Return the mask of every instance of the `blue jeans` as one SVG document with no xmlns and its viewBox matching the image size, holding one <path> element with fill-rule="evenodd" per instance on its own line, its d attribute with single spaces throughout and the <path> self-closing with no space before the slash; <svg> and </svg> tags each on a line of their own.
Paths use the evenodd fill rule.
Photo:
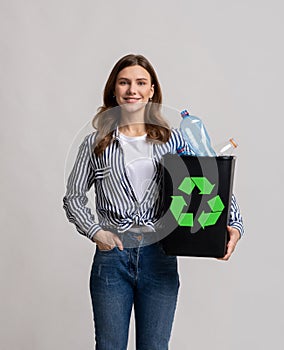
<svg viewBox="0 0 284 350">
<path fill-rule="evenodd" d="M 93 310 L 95 330 L 96 350 L 127 350 L 129 324 L 132 307 L 134 306 L 136 337 L 136 350 L 167 350 L 173 322 L 179 286 L 179 278 L 177 270 L 177 257 L 166 256 L 159 242 L 149 245 L 143 246 L 143 239 L 137 248 L 125 248 L 121 251 L 116 247 L 109 251 L 100 251 L 97 247 L 93 262 L 90 279 L 90 288 Z"/>
</svg>

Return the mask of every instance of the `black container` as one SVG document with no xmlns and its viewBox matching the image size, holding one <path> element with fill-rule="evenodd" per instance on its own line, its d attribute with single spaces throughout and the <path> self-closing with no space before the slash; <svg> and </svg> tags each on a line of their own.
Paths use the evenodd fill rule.
<svg viewBox="0 0 284 350">
<path fill-rule="evenodd" d="M 161 241 L 164 250 L 167 255 L 205 257 L 211 257 L 220 258 L 224 256 L 226 252 L 228 239 L 227 227 L 229 220 L 235 162 L 236 158 L 232 156 L 204 157 L 186 156 L 180 156 L 176 154 L 166 154 L 162 160 L 162 171 L 163 175 L 162 184 L 163 215 L 161 220 L 162 228 L 166 235 Z"/>
</svg>

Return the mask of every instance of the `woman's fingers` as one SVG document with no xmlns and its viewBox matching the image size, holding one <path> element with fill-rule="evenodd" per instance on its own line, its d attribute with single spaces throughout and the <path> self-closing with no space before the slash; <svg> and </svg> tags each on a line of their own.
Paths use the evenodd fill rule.
<svg viewBox="0 0 284 350">
<path fill-rule="evenodd" d="M 113 239 L 115 243 L 115 244 L 118 248 L 119 250 L 123 250 L 123 245 L 121 241 L 117 235 L 113 234 L 114 235 Z"/>
<path fill-rule="evenodd" d="M 110 250 L 114 248 L 116 246 L 121 250 L 123 250 L 123 245 L 121 241 L 118 236 L 113 233 L 109 231 L 101 230 L 99 230 L 95 235 L 93 238 L 93 241 L 97 244 L 99 249 L 104 250 Z"/>
<path fill-rule="evenodd" d="M 240 235 L 238 230 L 237 229 L 230 226 L 227 226 L 228 234 L 229 232 L 230 239 L 227 245 L 227 250 L 226 254 L 223 258 L 219 258 L 219 260 L 228 260 L 231 256 L 234 251 L 238 241 L 240 239 Z"/>
</svg>

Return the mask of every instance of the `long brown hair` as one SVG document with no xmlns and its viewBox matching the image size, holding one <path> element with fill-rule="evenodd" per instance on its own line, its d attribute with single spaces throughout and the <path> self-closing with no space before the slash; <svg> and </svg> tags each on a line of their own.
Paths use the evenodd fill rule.
<svg viewBox="0 0 284 350">
<path fill-rule="evenodd" d="M 160 109 L 162 102 L 162 94 L 160 85 L 155 70 L 149 61 L 143 55 L 128 54 L 120 59 L 114 66 L 109 76 L 104 89 L 103 100 L 103 105 L 99 109 L 92 122 L 93 127 L 97 129 L 97 133 L 94 151 L 96 155 L 101 155 L 112 140 L 112 136 L 120 117 L 120 109 L 114 96 L 115 86 L 117 77 L 120 71 L 126 67 L 138 65 L 147 70 L 151 78 L 151 85 L 154 84 L 154 94 L 152 98 L 152 101 L 147 103 L 144 117 L 147 136 L 148 141 L 165 143 L 169 140 L 170 134 L 170 128 L 166 120 L 162 117 Z"/>
</svg>

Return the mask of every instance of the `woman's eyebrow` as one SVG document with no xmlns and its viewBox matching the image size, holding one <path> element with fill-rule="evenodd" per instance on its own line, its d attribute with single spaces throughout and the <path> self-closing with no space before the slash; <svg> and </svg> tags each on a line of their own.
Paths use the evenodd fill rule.
<svg viewBox="0 0 284 350">
<path fill-rule="evenodd" d="M 130 79 L 122 77 L 121 77 L 117 80 L 124 80 L 129 81 Z M 149 79 L 145 78 L 138 78 L 135 80 L 146 80 L 146 81 Z"/>
</svg>

